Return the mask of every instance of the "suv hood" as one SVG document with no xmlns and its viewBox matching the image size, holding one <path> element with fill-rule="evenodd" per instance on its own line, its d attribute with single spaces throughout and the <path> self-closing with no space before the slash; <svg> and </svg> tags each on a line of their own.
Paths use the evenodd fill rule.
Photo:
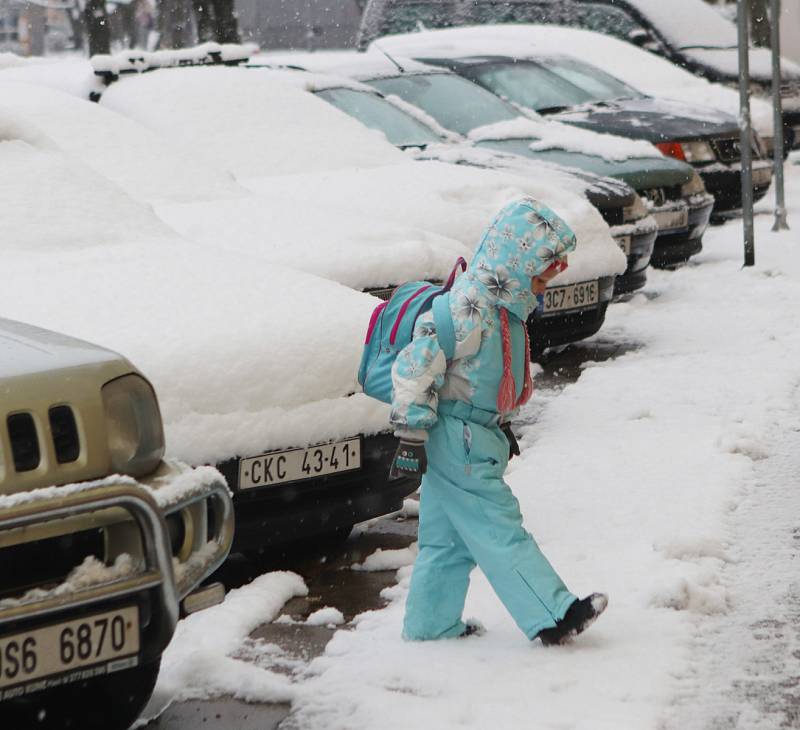
<svg viewBox="0 0 800 730">
<path fill-rule="evenodd" d="M 64 335 L 19 322 L 0 318 L 0 378 L 8 378 L 80 367 L 105 364 L 115 362 L 124 363 L 127 369 L 133 369 L 120 355 L 104 348 Z"/>
<path fill-rule="evenodd" d="M 547 116 L 547 118 L 589 129 L 593 131 L 646 140 L 655 143 L 665 141 L 737 136 L 739 131 L 736 119 L 722 111 L 673 101 L 646 97 L 647 98 L 625 99 L 584 105 Z"/>
</svg>

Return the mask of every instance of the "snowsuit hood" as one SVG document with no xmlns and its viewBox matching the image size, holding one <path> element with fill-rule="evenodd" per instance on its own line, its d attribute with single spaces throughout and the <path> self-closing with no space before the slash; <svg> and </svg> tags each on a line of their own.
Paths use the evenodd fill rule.
<svg viewBox="0 0 800 730">
<path fill-rule="evenodd" d="M 536 298 L 531 291 L 532 279 L 559 262 L 576 247 L 576 237 L 567 223 L 552 210 L 531 198 L 523 198 L 507 204 L 497 215 L 486 231 L 472 260 L 466 275 L 490 302 L 506 309 L 524 322 L 537 306 Z"/>
</svg>

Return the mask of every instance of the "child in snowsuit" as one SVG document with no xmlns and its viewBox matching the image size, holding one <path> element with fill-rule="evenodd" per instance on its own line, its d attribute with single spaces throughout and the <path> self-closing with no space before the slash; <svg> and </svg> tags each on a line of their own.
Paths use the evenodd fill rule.
<svg viewBox="0 0 800 730">
<path fill-rule="evenodd" d="M 568 253 L 575 248 L 575 236 L 566 223 L 547 207 L 528 198 L 507 205 L 488 228 L 468 270 L 457 279 L 448 297 L 457 341 L 454 357 L 448 363 L 438 341 L 431 310 L 417 319 L 412 342 L 398 355 L 391 373 L 394 387 L 391 420 L 400 441 L 391 474 L 423 474 L 420 511 L 419 549 L 406 606 L 403 637 L 413 641 L 465 636 L 476 630 L 461 620 L 471 570 L 478 564 L 510 613 L 528 639 L 540 638 L 545 645 L 561 643 L 585 629 L 604 609 L 608 598 L 598 593 L 579 601 L 565 586 L 522 523 L 518 502 L 502 478 L 510 457 L 520 453 L 508 421 L 532 395 L 527 320 L 537 303 L 535 292 L 541 294 L 547 281 L 566 266 Z"/>
</svg>

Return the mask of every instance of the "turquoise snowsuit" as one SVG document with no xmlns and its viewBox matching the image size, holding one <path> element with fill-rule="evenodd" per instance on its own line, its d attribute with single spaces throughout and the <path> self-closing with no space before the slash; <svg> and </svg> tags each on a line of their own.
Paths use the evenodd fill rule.
<svg viewBox="0 0 800 730">
<path fill-rule="evenodd" d="M 503 478 L 509 455 L 509 442 L 499 426 L 515 414 L 498 411 L 498 391 L 503 373 L 502 308 L 506 310 L 511 344 L 511 365 L 516 395 L 523 392 L 526 358 L 525 322 L 536 305 L 530 281 L 575 248 L 575 236 L 565 222 L 547 207 L 527 197 L 504 207 L 487 230 L 467 271 L 457 278 L 449 296 L 456 337 L 455 356 L 447 363 L 438 342 L 431 311 L 417 320 L 412 341 L 397 357 L 392 374 L 394 388 L 391 418 L 397 436 L 425 440 L 429 467 L 422 481 L 419 533 L 419 553 L 415 563 L 406 608 L 403 637 L 412 641 L 456 637 L 465 630 L 462 614 L 471 571 L 477 563 L 521 630 L 532 640 L 542 629 L 553 627 L 576 598 L 570 593 L 523 525 L 518 502 Z"/>
</svg>

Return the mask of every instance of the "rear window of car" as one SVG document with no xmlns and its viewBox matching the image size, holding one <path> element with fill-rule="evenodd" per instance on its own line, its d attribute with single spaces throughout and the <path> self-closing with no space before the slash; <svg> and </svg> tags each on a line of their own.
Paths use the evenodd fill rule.
<svg viewBox="0 0 800 730">
<path fill-rule="evenodd" d="M 590 96 L 592 101 L 605 101 L 613 99 L 630 98 L 642 98 L 644 94 L 597 67 L 569 57 L 547 57 L 546 64 L 548 70 L 580 88 Z"/>
<path fill-rule="evenodd" d="M 465 5 L 458 13 L 458 24 L 472 23 L 476 24 L 517 22 L 522 23 L 564 23 L 566 12 L 564 5 L 556 0 L 551 2 L 512 2 L 500 0 L 474 0 Z"/>
<path fill-rule="evenodd" d="M 515 108 L 481 87 L 454 74 L 435 73 L 433 74 L 418 74 L 387 78 L 377 79 L 369 83 L 387 96 L 394 94 L 407 102 L 420 108 L 436 120 L 442 126 L 466 136 L 474 128 L 514 119 L 519 116 Z"/>
</svg>

